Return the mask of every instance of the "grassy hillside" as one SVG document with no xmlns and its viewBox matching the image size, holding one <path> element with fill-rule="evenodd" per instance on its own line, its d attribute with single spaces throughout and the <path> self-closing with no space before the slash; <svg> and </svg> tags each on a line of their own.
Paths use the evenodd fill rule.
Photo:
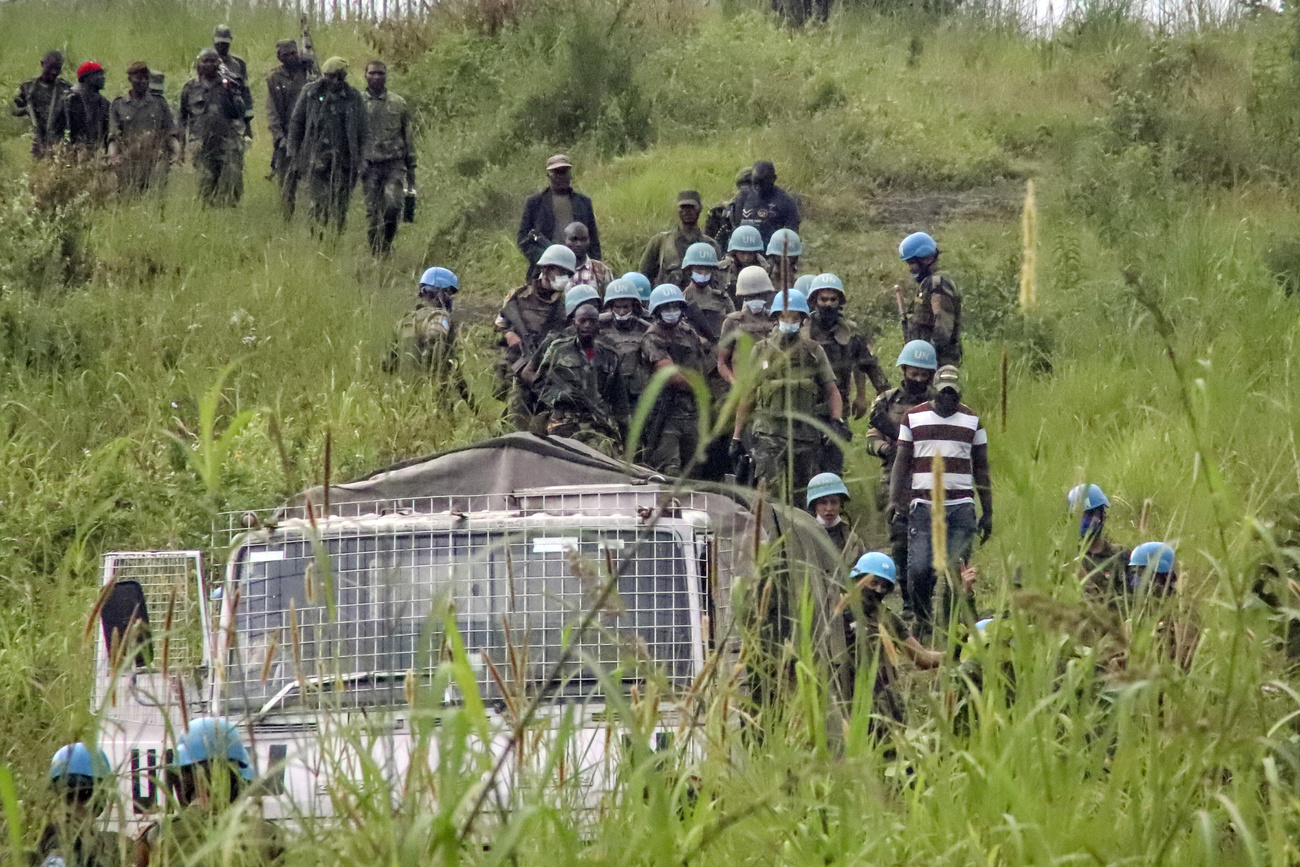
<svg viewBox="0 0 1300 867">
<path fill-rule="evenodd" d="M 266 173 L 270 138 L 259 125 L 238 210 L 201 211 L 190 171 L 176 172 L 164 198 L 125 204 L 80 195 L 86 179 L 31 173 L 18 120 L 3 125 L 0 213 L 0 689 L 0 763 L 12 768 L 24 797 L 36 797 L 46 754 L 85 728 L 88 651 L 81 638 L 103 550 L 203 544 L 214 512 L 267 504 L 320 478 L 327 435 L 339 478 L 501 431 L 501 407 L 490 398 L 491 311 L 523 271 L 512 241 L 524 196 L 543 185 L 545 156 L 562 149 L 576 160 L 576 186 L 594 198 L 607 260 L 619 271 L 635 266 L 648 235 L 672 224 L 676 191 L 696 187 L 709 203 L 727 198 L 736 169 L 761 157 L 776 161 L 782 185 L 804 197 L 808 268 L 842 275 L 856 316 L 877 326 L 881 359 L 892 362 L 901 342 L 892 314 L 892 287 L 908 278 L 894 251 L 905 232 L 931 230 L 966 300 L 969 401 L 990 421 L 998 532 L 978 556 L 988 607 L 1005 604 L 1018 575 L 1017 700 L 1008 710 L 990 696 L 973 736 L 946 732 L 934 677 L 916 680 L 914 726 L 899 748 L 913 773 L 861 740 L 840 761 L 802 743 L 798 715 L 735 766 L 722 767 L 698 804 L 662 778 L 646 803 L 624 803 L 582 857 L 596 862 L 832 863 L 1294 863 L 1300 760 L 1285 740 L 1297 701 L 1266 610 L 1248 594 L 1262 561 L 1294 566 L 1268 539 L 1298 535 L 1300 384 L 1296 377 L 1300 236 L 1294 187 L 1300 83 L 1293 18 L 1269 15 L 1218 31 L 1162 37 L 1120 16 L 1082 15 L 1051 39 L 1030 39 L 975 14 L 947 17 L 838 12 L 827 27 L 791 34 L 746 3 L 538 1 L 504 5 L 505 21 L 486 21 L 473 5 L 445 2 L 424 26 L 318 26 L 317 52 L 351 58 L 354 83 L 367 56 L 391 60 L 390 87 L 415 104 L 420 121 L 421 214 L 386 262 L 367 255 L 358 202 L 343 240 L 325 245 L 281 220 Z M 1107 489 L 1114 535 L 1129 545 L 1153 537 L 1175 541 L 1203 642 L 1189 674 L 1137 662 L 1108 706 L 1080 698 L 1090 675 L 1072 666 L 1067 633 L 1079 594 L 1068 565 L 1078 533 L 1063 513 L 1064 490 L 1085 479 Z M 263 9 L 161 2 L 0 3 L 0 84 L 8 94 L 51 46 L 106 65 L 111 93 L 123 90 L 125 65 L 140 57 L 165 69 L 172 100 L 215 23 L 228 22 L 253 75 L 260 119 L 275 40 L 297 33 L 296 18 Z M 415 274 L 435 263 L 460 273 L 466 372 L 474 402 L 379 370 L 393 321 L 413 301 Z M 579 856 L 561 812 L 541 805 L 515 830 L 521 856 L 551 863 Z M 415 815 L 395 819 L 393 864 L 429 853 L 451 860 L 445 836 Z M 1037 189 L 1036 307 L 1018 309 L 1026 180 Z M 365 823 L 300 852 L 371 852 Z M 859 457 L 849 465 L 864 513 L 877 468 Z M 1002 353 L 1009 361 L 1008 417 L 999 416 Z M 203 406 L 216 407 L 214 430 L 204 431 Z"/>
</svg>

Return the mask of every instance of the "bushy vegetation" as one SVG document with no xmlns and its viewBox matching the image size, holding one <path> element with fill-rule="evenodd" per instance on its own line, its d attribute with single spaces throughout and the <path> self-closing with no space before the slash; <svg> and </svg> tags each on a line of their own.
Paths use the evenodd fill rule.
<svg viewBox="0 0 1300 867">
<path fill-rule="evenodd" d="M 672 224 L 675 192 L 696 187 L 710 203 L 729 197 L 736 169 L 760 157 L 775 160 L 782 185 L 804 197 L 807 267 L 843 276 L 855 315 L 877 327 L 882 360 L 899 351 L 891 289 L 908 278 L 893 252 L 906 231 L 932 230 L 966 299 L 968 400 L 990 423 L 998 533 L 978 554 L 984 607 L 1010 610 L 1015 644 L 993 651 L 1017 670 L 1014 701 L 997 685 L 973 697 L 953 672 L 913 678 L 911 726 L 888 747 L 865 736 L 867 707 L 859 706 L 828 745 L 824 688 L 807 679 L 752 739 L 725 731 L 726 688 L 705 714 L 717 739 L 694 786 L 648 755 L 648 725 L 638 730 L 619 801 L 589 835 L 578 835 L 566 810 L 540 796 L 512 818 L 488 853 L 454 843 L 474 775 L 443 774 L 438 802 L 413 802 L 393 816 L 375 795 L 337 830 L 310 828 L 293 861 L 489 862 L 712 863 L 1295 863 L 1300 825 L 1295 679 L 1277 644 L 1282 626 L 1251 592 L 1264 564 L 1275 566 L 1284 608 L 1295 609 L 1295 512 L 1300 483 L 1296 207 L 1300 66 L 1295 13 L 1268 13 L 1202 32 L 1161 34 L 1101 5 L 1050 37 L 1032 38 L 975 14 L 841 9 L 827 25 L 791 32 L 748 3 L 521 0 L 501 4 L 441 2 L 421 26 L 326 24 L 314 32 L 319 53 L 397 60 L 389 83 L 418 109 L 422 214 L 383 263 L 370 259 L 357 223 L 339 244 L 320 245 L 301 223 L 285 226 L 264 173 L 270 150 L 264 128 L 248 156 L 247 197 L 236 212 L 199 209 L 192 175 L 178 171 L 165 197 L 116 203 L 73 175 L 30 176 L 19 122 L 6 125 L 0 188 L 0 752 L 31 815 L 38 815 L 45 757 L 88 727 L 89 646 L 82 640 L 103 550 L 205 545 L 216 512 L 269 504 L 322 478 L 327 438 L 336 479 L 502 431 L 502 406 L 491 396 L 491 312 L 524 270 L 512 243 L 523 196 L 542 186 L 544 157 L 563 148 L 577 163 L 577 187 L 594 197 L 607 261 L 619 272 L 635 265 L 648 235 Z M 275 40 L 297 33 L 296 18 L 271 9 L 131 0 L 0 3 L 0 82 L 11 91 L 50 46 L 105 63 L 115 92 L 128 62 L 142 56 L 165 70 L 172 98 L 215 22 L 229 18 L 261 108 Z M 1163 661 L 1142 632 L 1089 633 L 1072 567 L 1078 530 L 1063 515 L 1064 491 L 1082 480 L 1105 486 L 1114 532 L 1122 541 L 1175 540 L 1202 643 L 1189 672 Z M 414 274 L 435 263 L 458 271 L 468 397 L 380 370 L 392 324 L 414 295 Z M 1018 308 L 1023 182 L 1033 177 L 1038 194 L 1037 307 Z M 858 515 L 872 527 L 873 460 L 849 458 Z M 466 738 L 480 720 L 426 699 L 443 724 L 427 738 Z M 1102 682 L 1090 663 L 1109 641 L 1131 648 L 1128 671 Z M 974 709 L 968 730 L 950 722 L 963 695 Z M 999 415 L 1002 354 L 1008 358 L 1007 417 Z"/>
</svg>

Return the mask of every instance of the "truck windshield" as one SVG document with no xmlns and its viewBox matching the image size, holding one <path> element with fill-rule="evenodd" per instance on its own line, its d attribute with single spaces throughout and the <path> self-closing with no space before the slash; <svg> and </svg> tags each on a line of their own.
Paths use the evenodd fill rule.
<svg viewBox="0 0 1300 867">
<path fill-rule="evenodd" d="M 680 688 L 690 682 L 701 659 L 695 648 L 699 613 L 698 591 L 688 554 L 676 533 L 661 529 L 490 532 L 446 530 L 357 535 L 323 540 L 315 550 L 309 541 L 294 538 L 240 548 L 235 565 L 236 633 L 227 654 L 225 698 L 228 709 L 268 713 L 316 702 L 328 692 L 331 704 L 360 707 L 405 702 L 405 672 L 429 673 L 443 656 L 449 621 L 461 635 L 485 701 L 499 700 L 503 692 L 483 658 L 489 659 L 510 690 L 535 690 L 551 676 L 567 641 L 605 583 L 607 555 L 619 571 L 616 590 L 564 669 L 558 700 L 590 695 L 598 688 L 594 668 L 616 671 L 625 687 L 657 676 Z"/>
</svg>

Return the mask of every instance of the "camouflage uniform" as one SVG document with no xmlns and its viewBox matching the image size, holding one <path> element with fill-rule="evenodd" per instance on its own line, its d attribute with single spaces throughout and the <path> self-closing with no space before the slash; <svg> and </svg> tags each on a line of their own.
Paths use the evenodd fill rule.
<svg viewBox="0 0 1300 867">
<path fill-rule="evenodd" d="M 716 243 L 697 228 L 689 232 L 680 225 L 677 229 L 658 233 L 651 238 L 643 254 L 640 270 L 649 280 L 652 286 L 667 283 L 681 285 L 684 275 L 681 264 L 687 249 L 691 244 L 699 242 L 709 243 L 721 255 Z"/>
<path fill-rule="evenodd" d="M 661 392 L 644 434 L 645 452 L 649 465 L 666 475 L 678 476 L 694 457 L 699 444 L 698 425 L 698 410 L 693 390 L 680 389 L 668 384 Z M 693 370 L 702 375 L 705 370 L 706 346 L 699 334 L 684 320 L 671 328 L 656 320 L 647 330 L 641 343 L 641 358 L 647 380 L 654 375 L 660 361 L 667 360 L 686 370 Z"/>
<path fill-rule="evenodd" d="M 98 830 L 96 826 L 103 821 L 98 817 L 89 817 L 84 820 L 74 815 L 66 815 L 46 826 L 37 847 L 34 864 L 43 867 L 115 867 L 122 864 L 123 852 L 131 853 L 132 846 L 123 847 L 121 837 L 115 832 Z"/>
<path fill-rule="evenodd" d="M 960 365 L 962 358 L 961 333 L 961 296 L 954 284 L 945 275 L 934 273 L 920 280 L 917 293 L 907 305 L 904 332 L 904 342 L 924 339 L 935 347 L 938 365 Z M 936 315 L 933 308 L 936 297 L 941 311 Z"/>
<path fill-rule="evenodd" d="M 498 383 L 509 391 L 509 418 L 516 428 L 522 430 L 529 430 L 536 407 L 536 397 L 534 387 L 517 378 L 517 374 L 543 347 L 551 335 L 566 328 L 563 295 L 557 292 L 549 302 L 540 295 L 540 287 L 535 283 L 530 283 L 511 292 L 507 297 L 495 322 L 495 331 L 503 336 L 500 345 L 504 348 L 502 360 L 498 369 Z M 512 348 L 505 342 L 504 335 L 508 332 L 514 332 L 522 341 L 520 347 Z"/>
<path fill-rule="evenodd" d="M 913 395 L 900 386 L 877 396 L 868 414 L 867 451 L 882 461 L 882 481 L 876 497 L 877 510 L 883 513 L 887 504 L 891 473 L 896 452 L 900 425 L 908 411 L 933 397 L 933 393 L 928 389 Z M 900 590 L 906 598 L 906 588 L 908 537 L 907 516 L 904 514 L 889 527 L 891 554 L 897 567 Z"/>
<path fill-rule="evenodd" d="M 410 110 L 403 98 L 386 90 L 377 95 L 367 88 L 362 94 L 368 117 L 369 132 L 364 151 L 364 165 L 361 182 L 366 205 L 369 241 L 373 252 L 384 253 L 390 249 L 401 219 L 406 187 L 414 187 L 416 163 L 416 153 L 413 140 L 413 127 Z"/>
<path fill-rule="evenodd" d="M 254 103 L 251 91 L 248 85 L 247 63 L 243 58 L 229 53 L 222 56 L 218 47 L 214 44 L 220 59 L 219 69 L 221 74 L 232 80 L 238 87 L 240 96 L 244 106 L 242 132 L 251 137 L 251 125 Z"/>
<path fill-rule="evenodd" d="M 1131 552 L 1115 545 L 1108 539 L 1104 538 L 1101 552 L 1094 553 L 1086 551 L 1080 559 L 1079 573 L 1083 581 L 1084 596 L 1089 600 L 1112 607 L 1118 607 L 1119 601 L 1129 594 L 1126 572 Z"/>
<path fill-rule="evenodd" d="M 875 668 L 876 674 L 873 690 L 873 716 L 902 723 L 904 717 L 904 704 L 894 685 L 898 677 L 889 653 L 884 651 L 882 633 L 887 633 L 889 640 L 895 645 L 902 644 L 911 633 L 901 619 L 881 603 L 865 603 L 849 606 L 844 613 L 845 640 L 848 653 L 849 683 L 856 683 L 856 670 Z M 874 719 L 869 727 L 874 731 L 879 727 Z"/>
<path fill-rule="evenodd" d="M 22 83 L 12 102 L 11 111 L 12 116 L 27 118 L 31 125 L 33 140 L 31 152 L 34 157 L 40 157 L 62 140 L 62 131 L 60 121 L 63 101 L 71 91 L 71 84 L 60 77 L 50 84 L 38 77 Z"/>
<path fill-rule="evenodd" d="M 629 413 L 627 392 L 621 372 L 619 356 L 612 346 L 597 337 L 589 353 L 582 347 L 578 335 L 562 335 L 551 342 L 539 364 L 536 388 L 540 410 L 549 414 L 547 434 L 576 439 L 610 456 L 618 456 Z"/>
<path fill-rule="evenodd" d="M 138 98 L 133 91 L 117 98 L 110 104 L 108 142 L 117 148 L 117 170 L 119 190 L 123 192 L 140 192 L 164 185 L 169 172 L 173 141 L 179 136 L 173 114 L 165 98 L 151 91 Z"/>
<path fill-rule="evenodd" d="M 754 348 L 754 361 L 760 371 L 751 419 L 752 449 L 756 478 L 768 480 L 784 501 L 792 504 L 801 501 L 809 479 L 816 473 L 822 433 L 806 420 L 818 417 L 826 385 L 836 379 L 825 352 L 819 345 L 801 334 L 789 339 L 778 333 L 773 333 Z"/>
<path fill-rule="evenodd" d="M 736 260 L 734 254 L 730 254 L 719 261 L 718 272 L 728 295 L 733 301 L 737 301 L 736 290 L 736 285 L 739 273 L 745 266 L 739 264 Z M 767 270 L 769 266 L 766 257 L 760 254 L 755 254 L 757 258 L 754 263 Z"/>
<path fill-rule="evenodd" d="M 263 867 L 280 862 L 284 849 L 276 828 L 251 810 L 245 811 L 239 820 L 238 831 L 227 843 L 217 847 L 204 858 L 196 859 L 193 855 L 210 842 L 210 838 L 217 833 L 220 816 L 209 806 L 195 802 L 183 807 L 168 821 L 155 822 L 143 831 L 141 840 L 147 848 L 149 867 L 172 867 L 183 864 L 192 867 Z"/>
<path fill-rule="evenodd" d="M 607 312 L 600 315 L 601 338 L 613 348 L 619 359 L 620 369 L 627 393 L 629 407 L 634 409 L 644 389 L 646 380 L 645 371 L 641 364 L 640 351 L 642 340 L 650 324 L 647 320 L 635 316 L 630 323 L 618 324 L 611 313 Z"/>
<path fill-rule="evenodd" d="M 829 328 L 822 318 L 822 311 L 816 308 L 808 320 L 808 337 L 823 347 L 836 375 L 836 381 L 846 408 L 850 405 L 854 373 L 866 374 L 878 393 L 886 391 L 889 385 L 870 346 L 870 338 L 867 330 L 842 315 Z M 823 446 L 819 471 L 842 474 L 844 465 L 843 451 L 835 444 L 827 440 Z"/>
<path fill-rule="evenodd" d="M 302 58 L 295 69 L 289 70 L 281 64 L 270 72 L 267 79 L 268 95 L 266 112 L 268 128 L 272 138 L 273 148 L 271 170 L 280 189 L 286 217 L 291 217 L 295 208 L 298 176 L 291 166 L 287 149 L 288 128 L 296 100 L 307 82 L 319 76 L 319 71 L 311 58 Z"/>
<path fill-rule="evenodd" d="M 738 187 L 736 194 L 729 200 L 710 209 L 706 217 L 705 234 L 714 239 L 721 249 L 726 249 L 732 233 L 741 224 L 740 203 L 750 188 L 748 184 Z"/>
<path fill-rule="evenodd" d="M 362 167 L 363 151 L 368 134 L 367 112 L 359 91 L 344 82 L 337 90 L 327 86 L 327 78 L 307 82 L 295 104 L 288 131 L 288 151 L 293 171 L 307 181 L 312 207 L 312 219 L 318 226 L 327 227 L 333 223 L 341 233 L 345 225 L 350 197 Z"/>
<path fill-rule="evenodd" d="M 412 311 L 403 316 L 397 325 L 395 337 L 386 368 L 390 371 L 406 368 L 412 368 L 436 374 L 445 372 L 449 369 L 456 338 L 456 326 L 451 314 L 440 305 L 422 299 Z"/>
<path fill-rule="evenodd" d="M 841 565 L 846 569 L 852 566 L 861 555 L 868 549 L 849 521 L 841 516 L 840 522 L 831 528 L 823 527 L 829 538 L 841 555 Z"/>
<path fill-rule="evenodd" d="M 241 199 L 243 188 L 243 139 L 245 106 L 237 84 L 224 82 L 220 77 L 209 80 L 196 77 L 186 82 L 181 92 L 179 121 L 187 142 L 198 142 L 193 155 L 194 164 L 199 173 L 199 196 L 202 203 L 211 206 L 233 206 Z"/>
</svg>

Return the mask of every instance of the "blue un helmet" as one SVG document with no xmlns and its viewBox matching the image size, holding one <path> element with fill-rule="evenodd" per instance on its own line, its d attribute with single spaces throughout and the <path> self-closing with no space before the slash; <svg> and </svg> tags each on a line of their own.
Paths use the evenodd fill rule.
<svg viewBox="0 0 1300 867">
<path fill-rule="evenodd" d="M 1149 580 L 1148 592 L 1153 595 L 1166 595 L 1172 592 L 1177 581 L 1175 569 L 1175 553 L 1173 548 L 1165 542 L 1153 541 L 1140 544 L 1132 551 L 1129 562 L 1128 577 L 1130 589 L 1136 591 L 1143 585 L 1145 579 Z"/>
<path fill-rule="evenodd" d="M 254 772 L 250 756 L 240 737 L 235 724 L 228 719 L 213 717 L 202 717 L 191 721 L 187 730 L 177 741 L 176 763 L 181 767 L 188 767 L 222 758 L 238 767 L 240 777 L 247 782 L 254 780 Z"/>
<path fill-rule="evenodd" d="M 430 287 L 448 292 L 451 295 L 459 290 L 459 283 L 457 275 L 447 268 L 434 266 L 425 270 L 420 279 L 420 288 Z"/>
<path fill-rule="evenodd" d="M 566 317 L 571 317 L 580 306 L 594 301 L 599 309 L 601 299 L 597 289 L 587 284 L 577 284 L 566 291 L 564 302 Z"/>
<path fill-rule="evenodd" d="M 1166 543 L 1157 541 L 1151 541 L 1139 545 L 1133 549 L 1130 558 L 1129 565 L 1144 570 L 1150 569 L 1159 575 L 1172 572 L 1174 567 L 1175 555 L 1174 549 Z"/>
<path fill-rule="evenodd" d="M 608 307 L 613 301 L 624 300 L 630 300 L 635 302 L 639 305 L 642 301 L 641 293 L 634 282 L 627 278 L 619 278 L 610 282 L 606 288 L 604 299 L 604 306 Z"/>
<path fill-rule="evenodd" d="M 1094 484 L 1080 484 L 1070 490 L 1067 496 L 1068 509 L 1072 512 L 1080 510 L 1087 511 L 1102 507 L 1110 507 L 1110 502 L 1100 487 Z"/>
<path fill-rule="evenodd" d="M 661 284 L 650 293 L 649 311 L 652 315 L 660 306 L 670 303 L 686 303 L 684 295 L 679 287 L 671 284 Z"/>
<path fill-rule="evenodd" d="M 900 244 L 899 249 L 900 259 L 906 262 L 913 259 L 925 258 L 934 255 L 938 252 L 937 244 L 929 234 L 922 232 L 917 232 L 907 236 Z"/>
<path fill-rule="evenodd" d="M 837 275 L 827 272 L 818 275 L 811 280 L 806 294 L 811 297 L 821 290 L 833 290 L 839 294 L 842 302 L 847 302 L 847 297 L 842 280 Z"/>
<path fill-rule="evenodd" d="M 787 294 L 788 296 L 788 307 L 790 311 L 808 314 L 809 310 L 807 299 L 803 292 L 793 288 L 789 290 L 778 291 L 770 305 L 769 312 L 772 316 L 776 316 L 783 312 L 787 309 Z"/>
<path fill-rule="evenodd" d="M 648 304 L 652 289 L 649 279 L 643 274 L 639 272 L 631 271 L 624 274 L 621 279 L 630 280 L 637 288 L 643 303 Z"/>
<path fill-rule="evenodd" d="M 62 746 L 52 757 L 49 774 L 52 783 L 73 788 L 90 788 L 96 780 L 112 777 L 112 769 L 107 756 L 102 749 L 93 748 L 82 742 Z"/>
<path fill-rule="evenodd" d="M 749 252 L 762 253 L 764 249 L 761 233 L 755 226 L 743 225 L 734 230 L 729 239 L 727 248 L 728 252 Z"/>
<path fill-rule="evenodd" d="M 719 263 L 716 250 L 712 244 L 705 242 L 699 242 L 689 245 L 682 260 L 682 268 L 700 267 L 716 268 Z"/>
<path fill-rule="evenodd" d="M 898 367 L 906 366 L 930 370 L 937 370 L 938 366 L 936 352 L 932 344 L 923 340 L 914 340 L 907 343 L 903 348 L 896 363 Z"/>
<path fill-rule="evenodd" d="M 897 586 L 897 568 L 892 558 L 882 552 L 868 552 L 860 557 L 850 571 L 850 579 L 858 579 L 869 575 L 881 578 L 893 586 Z"/>
<path fill-rule="evenodd" d="M 799 235 L 791 229 L 781 228 L 773 233 L 768 243 L 766 252 L 766 256 L 785 256 L 791 258 L 801 257 L 802 251 L 802 243 Z"/>
<path fill-rule="evenodd" d="M 815 276 L 806 274 L 798 277 L 795 281 L 793 288 L 801 292 L 807 297 L 810 293 L 810 289 Z"/>
<path fill-rule="evenodd" d="M 835 495 L 840 495 L 846 500 L 850 499 L 849 493 L 841 477 L 834 473 L 824 472 L 813 477 L 808 484 L 806 502 L 806 507 L 811 508 L 816 501 L 824 497 Z"/>
</svg>

